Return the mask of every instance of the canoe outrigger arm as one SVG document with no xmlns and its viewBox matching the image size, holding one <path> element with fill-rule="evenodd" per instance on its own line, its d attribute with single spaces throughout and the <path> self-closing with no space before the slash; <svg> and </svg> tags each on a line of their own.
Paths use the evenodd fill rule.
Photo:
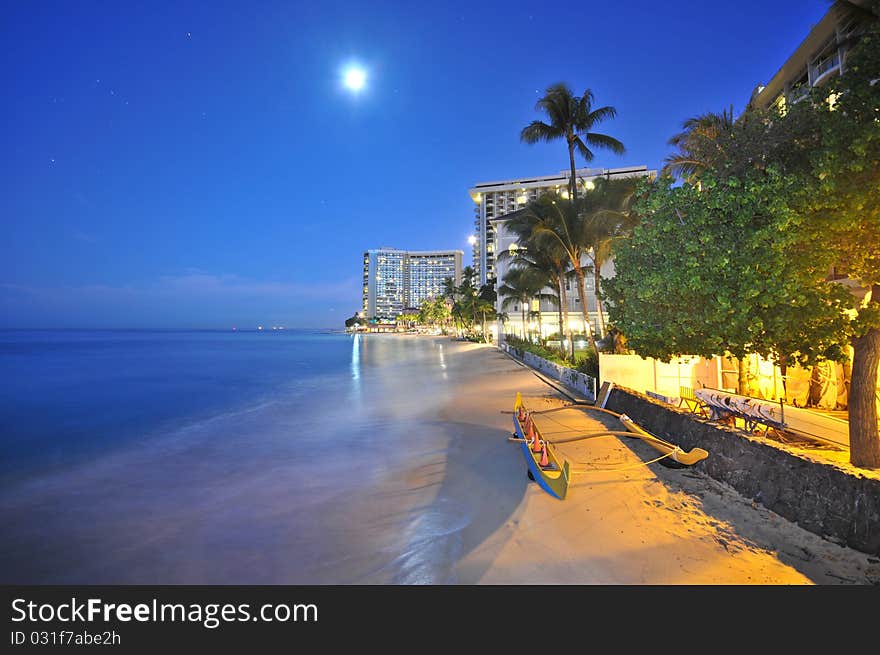
<svg viewBox="0 0 880 655">
<path fill-rule="evenodd" d="M 690 451 L 685 451 L 676 445 L 659 438 L 643 429 L 638 425 L 626 414 L 622 414 L 619 418 L 628 431 L 633 433 L 661 453 L 668 456 L 677 463 L 687 466 L 693 465 L 700 461 L 707 458 L 709 454 L 707 451 L 701 448 L 694 448 Z"/>
<path fill-rule="evenodd" d="M 571 471 L 569 461 L 563 458 L 556 449 L 557 444 L 604 436 L 622 436 L 640 439 L 650 445 L 664 456 L 683 466 L 690 466 L 707 458 L 710 453 L 698 447 L 686 452 L 677 445 L 659 438 L 643 429 L 625 414 L 616 415 L 627 431 L 604 430 L 556 440 L 551 442 L 542 436 L 532 417 L 532 412 L 526 410 L 523 404 L 521 394 L 517 391 L 513 414 L 514 433 L 509 440 L 520 444 L 528 467 L 529 477 L 538 483 L 548 493 L 559 499 L 565 498 L 572 473 L 577 473 L 581 471 Z"/>
</svg>

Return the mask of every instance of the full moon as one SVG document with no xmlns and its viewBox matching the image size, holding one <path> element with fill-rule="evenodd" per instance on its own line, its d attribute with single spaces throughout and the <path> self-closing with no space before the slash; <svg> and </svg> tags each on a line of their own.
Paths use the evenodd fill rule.
<svg viewBox="0 0 880 655">
<path fill-rule="evenodd" d="M 366 73 L 363 69 L 357 68 L 348 68 L 344 74 L 344 83 L 347 88 L 353 91 L 360 91 L 365 86 L 366 78 Z"/>
</svg>

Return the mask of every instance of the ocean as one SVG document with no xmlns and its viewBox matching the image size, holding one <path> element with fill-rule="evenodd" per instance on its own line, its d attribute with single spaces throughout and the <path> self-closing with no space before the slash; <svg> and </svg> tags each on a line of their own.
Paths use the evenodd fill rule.
<svg viewBox="0 0 880 655">
<path fill-rule="evenodd" d="M 441 425 L 425 431 L 425 404 L 443 402 L 454 390 L 454 361 L 444 355 L 449 340 L 389 335 L 356 335 L 300 330 L 258 331 L 0 331 L 0 437 L 4 454 L 0 466 L 0 517 L 4 555 L 0 570 L 0 583 L 187 584 L 448 583 L 457 548 L 455 535 L 468 521 L 467 512 L 406 481 L 407 472 L 436 463 L 450 442 Z"/>
</svg>

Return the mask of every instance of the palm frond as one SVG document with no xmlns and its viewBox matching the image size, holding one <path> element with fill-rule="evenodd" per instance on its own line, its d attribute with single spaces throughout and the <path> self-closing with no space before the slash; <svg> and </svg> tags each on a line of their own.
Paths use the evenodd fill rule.
<svg viewBox="0 0 880 655">
<path fill-rule="evenodd" d="M 527 127 L 523 128 L 520 135 L 520 139 L 525 142 L 531 144 L 543 141 L 549 142 L 561 136 L 562 132 L 558 127 L 544 123 L 543 121 L 533 120 Z"/>
<path fill-rule="evenodd" d="M 616 117 L 617 115 L 617 110 L 612 106 L 604 106 L 591 111 L 585 115 L 585 123 L 586 125 L 584 129 L 588 129 L 594 125 Z"/>
<path fill-rule="evenodd" d="M 610 150 L 616 154 L 621 154 L 625 153 L 625 147 L 618 139 L 604 134 L 589 132 L 584 135 L 584 138 L 587 144 L 594 147 Z"/>
</svg>

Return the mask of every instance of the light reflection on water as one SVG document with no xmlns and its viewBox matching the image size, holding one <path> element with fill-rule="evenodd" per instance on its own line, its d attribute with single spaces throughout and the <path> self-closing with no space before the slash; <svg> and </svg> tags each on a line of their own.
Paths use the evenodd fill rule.
<svg viewBox="0 0 880 655">
<path fill-rule="evenodd" d="M 355 380 L 359 380 L 360 376 L 360 334 L 354 334 L 353 337 L 351 363 L 352 378 Z"/>
<path fill-rule="evenodd" d="M 444 583 L 460 550 L 460 532 L 470 519 L 464 510 L 438 496 L 443 486 L 443 454 L 451 441 L 446 426 L 434 420 L 433 411 L 453 393 L 446 370 L 455 367 L 435 340 L 378 335 L 354 335 L 349 371 L 310 375 L 298 394 L 280 394 L 177 430 L 172 430 L 57 472 L 37 475 L 3 490 L 0 501 L 4 556 L 0 568 L 1 583 L 233 583 Z"/>
</svg>

